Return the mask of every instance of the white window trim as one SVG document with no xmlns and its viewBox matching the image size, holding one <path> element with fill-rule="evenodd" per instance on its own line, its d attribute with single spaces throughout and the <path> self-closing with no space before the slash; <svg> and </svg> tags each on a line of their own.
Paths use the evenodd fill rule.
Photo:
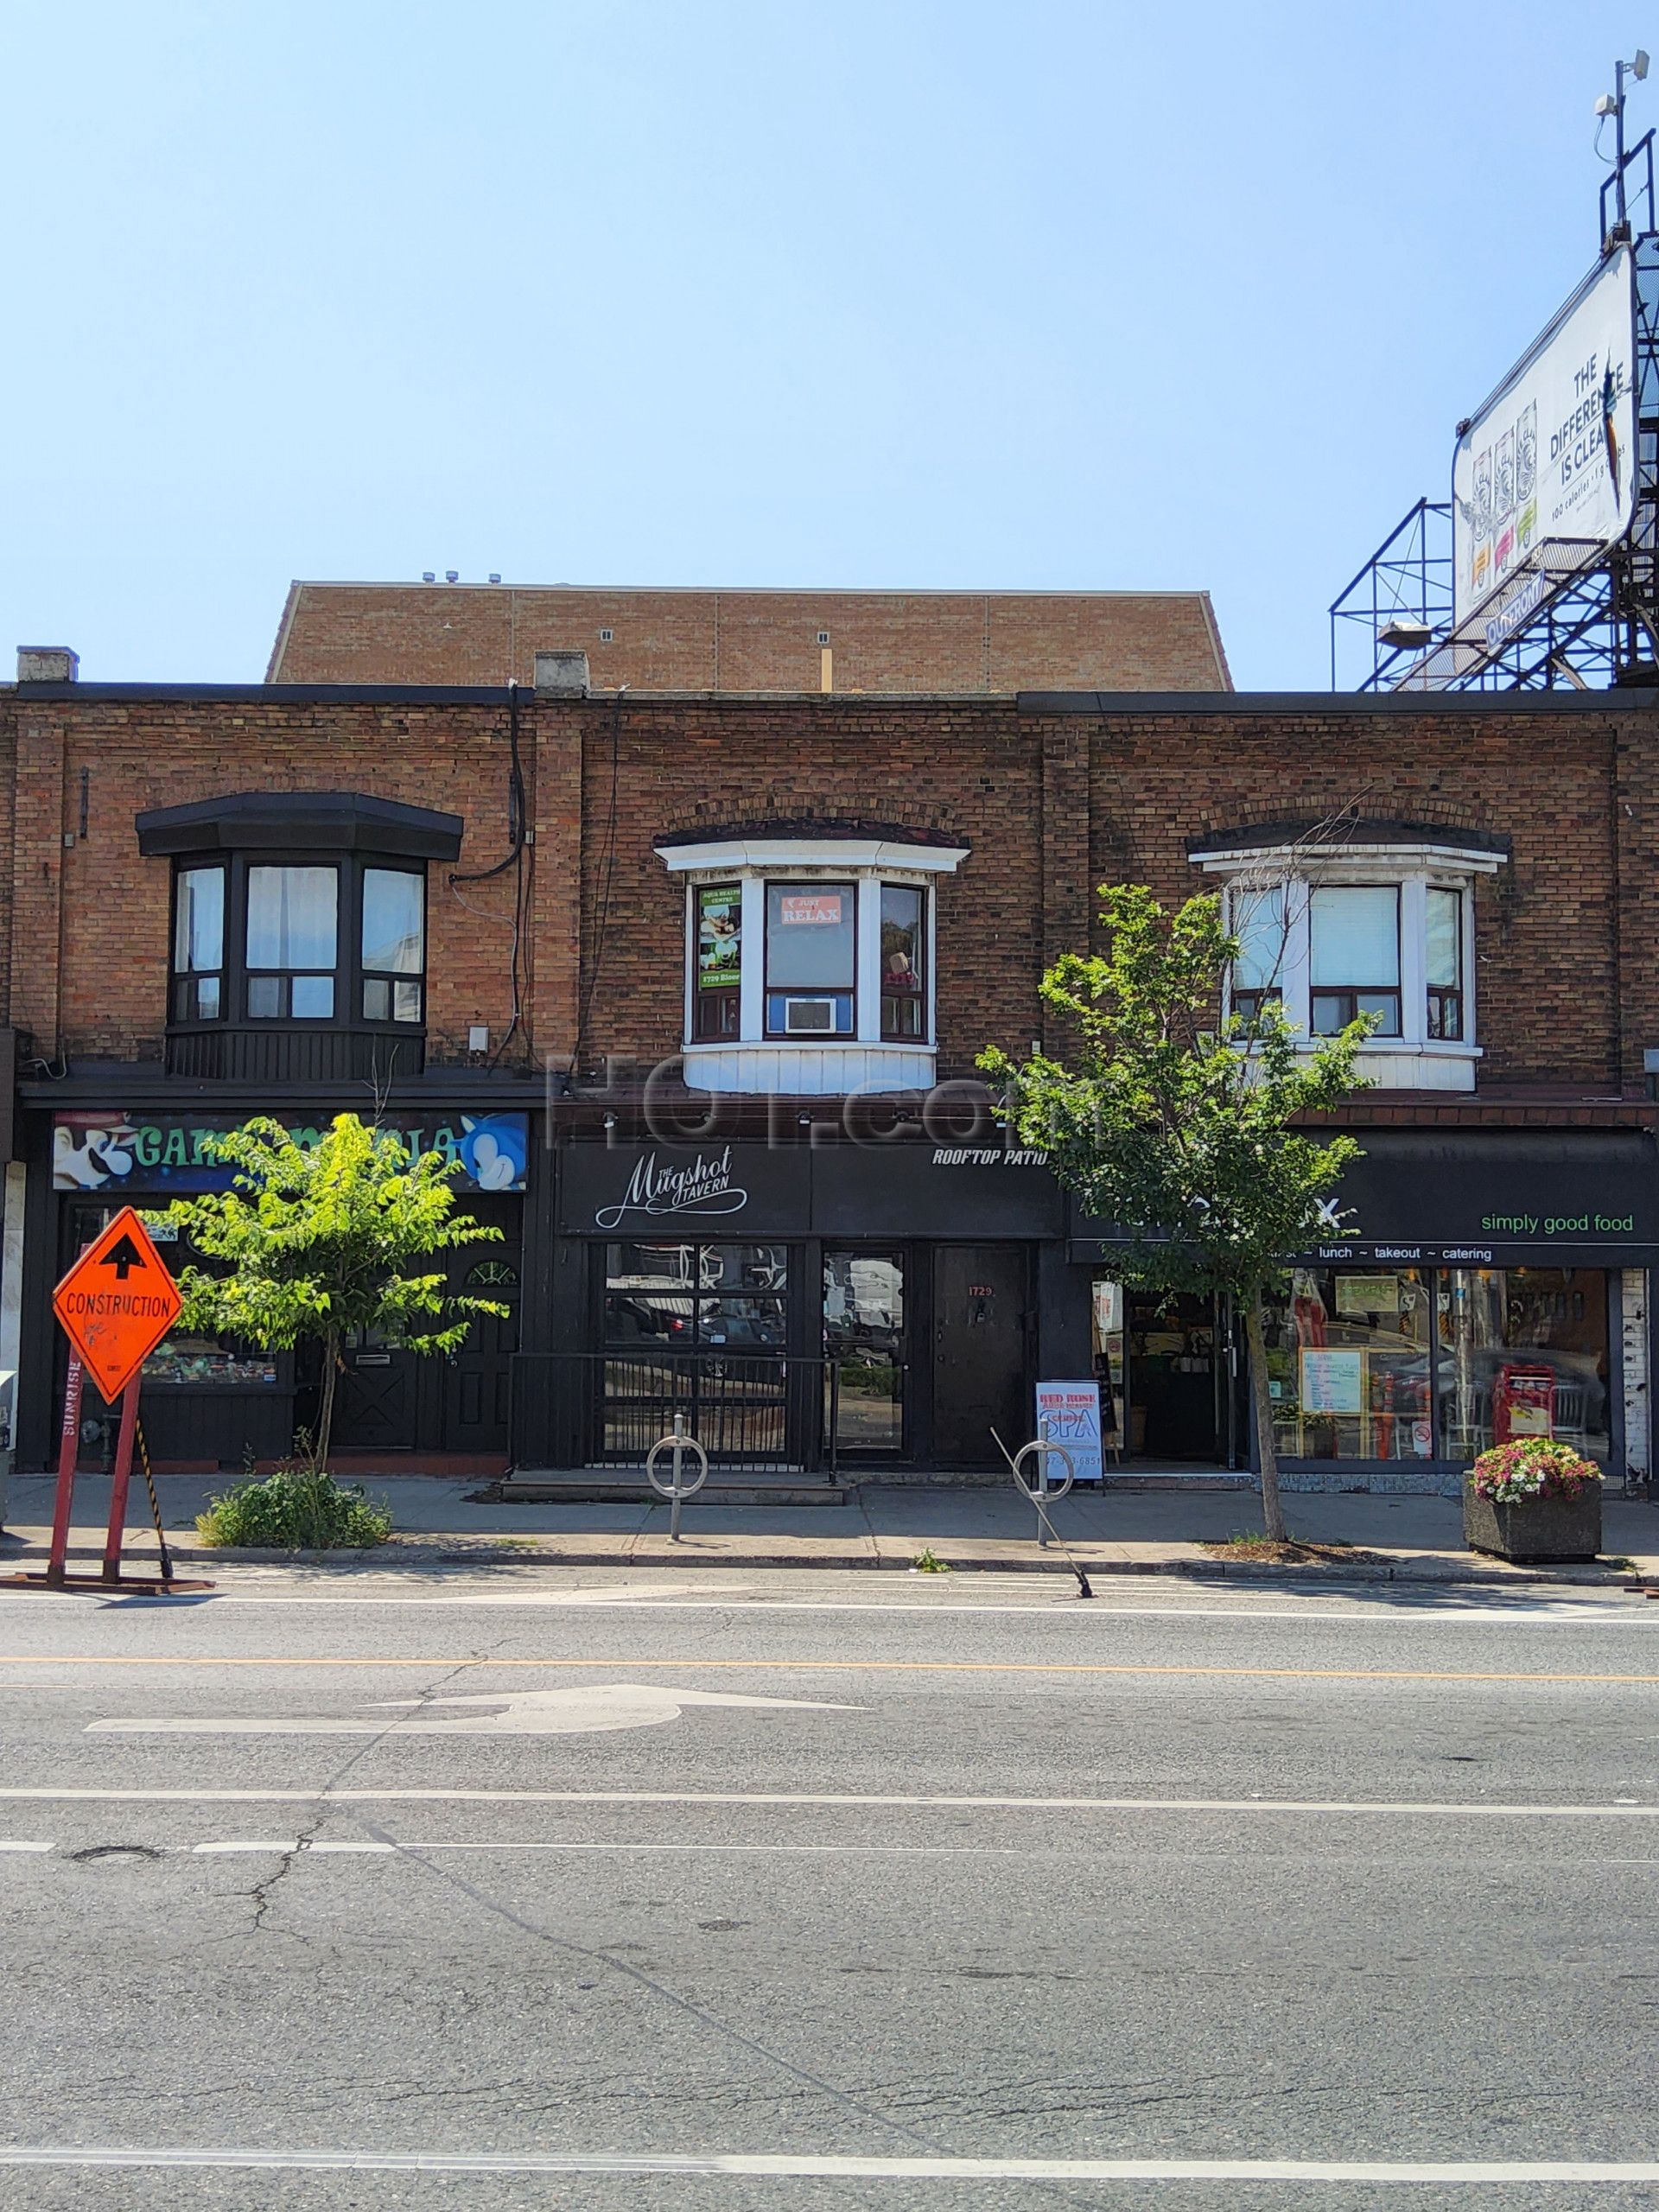
<svg viewBox="0 0 1659 2212">
<path fill-rule="evenodd" d="M 1502 859 L 1491 852 L 1451 844 L 1321 845 L 1315 860 L 1304 847 L 1230 849 L 1205 853 L 1196 862 L 1207 874 L 1221 877 L 1230 925 L 1236 890 L 1281 885 L 1285 887 L 1289 930 L 1279 986 L 1286 1017 L 1312 1047 L 1310 975 L 1310 893 L 1318 887 L 1370 883 L 1397 885 L 1400 893 L 1401 1035 L 1369 1039 L 1360 1055 L 1359 1070 L 1384 1088 L 1473 1089 L 1475 1065 L 1483 1055 L 1478 1035 L 1473 887 L 1478 877 L 1495 875 Z M 1427 1035 L 1427 895 L 1430 887 L 1454 890 L 1462 897 L 1461 982 L 1465 1034 L 1459 1039 L 1432 1039 Z"/>
<path fill-rule="evenodd" d="M 926 900 L 926 1033 L 925 1039 L 883 1039 L 880 1033 L 880 885 L 902 883 L 929 890 L 969 857 L 969 849 L 879 839 L 752 837 L 656 848 L 658 857 L 685 887 L 682 1046 L 687 1086 L 708 1090 L 824 1096 L 930 1088 L 937 1058 L 937 901 Z M 766 884 L 780 880 L 852 882 L 856 887 L 855 1036 L 817 1042 L 767 1037 L 765 1027 Z M 741 956 L 738 1039 L 698 1040 L 692 1036 L 696 891 L 700 887 L 732 880 L 740 883 L 744 950 Z"/>
</svg>

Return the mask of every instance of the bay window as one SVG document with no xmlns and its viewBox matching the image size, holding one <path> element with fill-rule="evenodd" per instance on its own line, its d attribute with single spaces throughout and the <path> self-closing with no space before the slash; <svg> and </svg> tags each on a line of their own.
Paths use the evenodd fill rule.
<svg viewBox="0 0 1659 2212">
<path fill-rule="evenodd" d="M 935 885 L 969 855 L 937 832 L 820 823 L 807 830 L 680 834 L 656 847 L 671 874 L 684 879 L 686 947 L 683 1069 L 691 1089 L 824 1094 L 926 1089 L 934 1082 Z"/>
<path fill-rule="evenodd" d="M 1358 1018 L 1370 1017 L 1370 1032 L 1359 1052 L 1361 1074 L 1383 1087 L 1472 1090 L 1479 1050 L 1475 1033 L 1473 926 L 1477 887 L 1510 857 L 1507 840 L 1475 830 L 1446 831 L 1402 823 L 1357 823 L 1338 840 L 1283 823 L 1189 840 L 1188 858 L 1222 883 L 1227 927 L 1240 944 L 1225 994 L 1228 1008 L 1248 1026 L 1275 999 L 1292 1028 L 1308 1039 L 1334 1036 Z"/>
<path fill-rule="evenodd" d="M 392 1066 L 417 1072 L 424 1054 L 427 861 L 459 856 L 460 817 L 353 794 L 258 793 L 151 811 L 137 817 L 140 851 L 174 860 L 167 1062 L 173 1072 L 196 1077 L 315 1080 L 387 1074 Z"/>
</svg>

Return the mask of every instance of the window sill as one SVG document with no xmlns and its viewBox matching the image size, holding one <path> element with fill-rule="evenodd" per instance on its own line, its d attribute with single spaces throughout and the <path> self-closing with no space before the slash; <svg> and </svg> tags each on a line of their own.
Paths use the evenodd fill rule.
<svg viewBox="0 0 1659 2212">
<path fill-rule="evenodd" d="M 830 1044 L 804 1045 L 775 1041 L 745 1043 L 689 1043 L 683 1046 L 683 1078 L 689 1090 L 749 1095 L 843 1096 L 854 1091 L 894 1092 L 931 1089 L 935 1078 L 936 1047 L 917 1043 L 867 1043 L 850 1039 Z"/>
</svg>

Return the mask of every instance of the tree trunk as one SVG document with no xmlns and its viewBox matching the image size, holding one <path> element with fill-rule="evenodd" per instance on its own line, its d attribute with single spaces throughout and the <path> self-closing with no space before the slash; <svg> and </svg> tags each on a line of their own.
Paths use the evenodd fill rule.
<svg viewBox="0 0 1659 2212">
<path fill-rule="evenodd" d="M 334 1414 L 337 1376 L 340 1365 L 340 1342 L 338 1332 L 331 1329 L 327 1334 L 324 1348 L 324 1368 L 320 1402 L 317 1433 L 315 1439 L 312 1459 L 314 1471 L 327 1471 Z"/>
<path fill-rule="evenodd" d="M 1265 1535 L 1274 1541 L 1287 1541 L 1279 1485 L 1261 1289 L 1258 1286 L 1243 1300 L 1251 1396 L 1255 1412 Z"/>
</svg>

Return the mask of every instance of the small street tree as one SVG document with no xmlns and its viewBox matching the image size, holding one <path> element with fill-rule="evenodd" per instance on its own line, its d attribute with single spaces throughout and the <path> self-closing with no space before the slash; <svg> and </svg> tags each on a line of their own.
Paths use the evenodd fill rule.
<svg viewBox="0 0 1659 2212">
<path fill-rule="evenodd" d="M 184 1301 L 179 1325 L 207 1334 L 234 1336 L 268 1353 L 315 1341 L 323 1352 L 320 1407 L 308 1459 L 315 1471 L 327 1470 L 342 1344 L 358 1330 L 371 1328 L 418 1354 L 459 1350 L 474 1319 L 509 1310 L 495 1301 L 449 1291 L 447 1274 L 422 1265 L 471 1243 L 501 1240 L 501 1231 L 455 1211 L 451 1180 L 458 1164 L 430 1152 L 413 1160 L 398 1138 L 349 1114 L 337 1116 L 315 1146 L 303 1147 L 279 1122 L 263 1116 L 209 1141 L 211 1156 L 237 1170 L 232 1189 L 174 1201 L 164 1214 L 211 1266 L 187 1266 L 178 1278 Z"/>
<path fill-rule="evenodd" d="M 1292 1125 L 1366 1087 L 1355 1062 L 1372 1024 L 1364 1018 L 1310 1046 L 1291 1029 L 1274 992 L 1263 993 L 1250 1017 L 1219 1015 L 1228 970 L 1242 953 L 1214 894 L 1194 895 L 1171 914 L 1144 886 L 1101 887 L 1107 948 L 1098 955 L 1065 955 L 1042 978 L 1041 995 L 1075 1027 L 1077 1050 L 1065 1060 L 1037 1051 L 1022 1064 L 994 1049 L 979 1064 L 1007 1084 L 1004 1116 L 1022 1145 L 1046 1152 L 1055 1173 L 1094 1216 L 1113 1222 L 1128 1239 L 1121 1264 L 1124 1281 L 1169 1294 L 1182 1290 L 1230 1294 L 1244 1321 L 1267 1536 L 1285 1541 L 1268 1382 L 1263 1298 L 1286 1278 L 1285 1257 L 1334 1232 L 1320 1208 L 1360 1149 L 1349 1135 L 1306 1134 Z"/>
</svg>

